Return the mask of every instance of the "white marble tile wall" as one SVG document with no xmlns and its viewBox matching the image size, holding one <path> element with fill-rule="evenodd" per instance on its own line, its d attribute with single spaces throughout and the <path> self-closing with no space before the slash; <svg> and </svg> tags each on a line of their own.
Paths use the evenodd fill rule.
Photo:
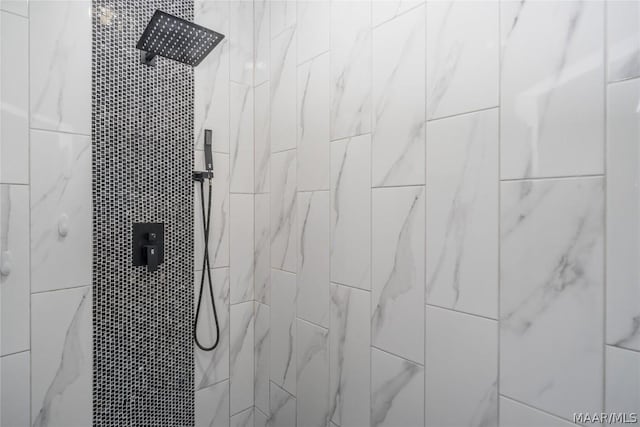
<svg viewBox="0 0 640 427">
<path fill-rule="evenodd" d="M 425 291 L 424 282 L 425 260 L 425 199 L 423 186 L 402 187 L 374 189 L 372 197 L 372 271 L 371 322 L 372 346 L 400 356 L 420 364 L 424 364 L 424 309 Z"/>
<path fill-rule="evenodd" d="M 373 29 L 372 36 L 372 83 L 373 126 L 372 133 L 372 181 L 374 187 L 425 184 L 425 43 L 425 8 L 421 6 L 384 23 Z"/>
<path fill-rule="evenodd" d="M 498 134 L 499 112 L 497 108 L 433 121 L 427 123 L 427 148 L 426 223 L 426 279 L 427 303 L 493 318 L 497 317 L 498 271 L 498 199 L 499 195 L 498 176 Z"/>
<path fill-rule="evenodd" d="M 254 300 L 254 244 L 253 240 L 254 214 L 254 195 L 248 194 L 231 194 L 231 236 L 233 236 L 232 244 L 230 246 L 230 252 L 231 304 Z"/>
<path fill-rule="evenodd" d="M 229 40 L 230 18 L 230 1 L 194 0 L 194 19 L 196 23 L 213 29 L 227 36 L 219 44 L 194 71 L 194 105 L 195 145 L 196 149 L 203 150 L 204 138 L 204 129 L 210 129 L 214 131 L 212 144 L 214 152 L 229 153 L 229 122 L 230 112 L 229 108 L 230 96 L 229 89 L 230 71 L 230 45 Z"/>
<path fill-rule="evenodd" d="M 254 189 L 254 143 L 253 139 L 254 101 L 253 90 L 252 86 L 234 82 L 230 82 L 230 87 L 230 164 L 229 168 L 230 178 L 230 191 L 233 193 L 253 193 Z"/>
<path fill-rule="evenodd" d="M 609 381 L 606 395 L 604 378 L 637 370 L 637 267 L 628 261 L 637 250 L 637 162 L 639 7 L 635 1 L 433 1 L 256 1 L 253 24 L 268 42 L 256 48 L 255 190 L 270 207 L 270 244 L 256 243 L 256 254 L 271 252 L 271 285 L 257 255 L 255 289 L 261 313 L 270 312 L 270 401 L 266 408 L 265 377 L 261 377 L 260 408 L 254 412 L 256 425 L 321 425 L 322 396 L 310 407 L 301 363 L 311 335 L 321 340 L 327 327 L 329 387 L 328 425 L 339 427 L 376 425 L 431 426 L 513 426 L 572 425 L 573 412 L 621 407 L 636 396 L 640 380 Z M 256 242 L 267 221 L 256 197 Z M 608 241 L 605 289 L 605 229 Z M 325 308 L 328 272 L 329 306 Z"/>
<path fill-rule="evenodd" d="M 622 0 L 620 1 L 611 1 L 607 2 L 607 21 L 606 25 L 607 31 L 607 59 L 608 81 L 611 82 L 640 77 L 640 37 L 637 36 L 640 31 L 640 3 L 633 0 Z"/>
<path fill-rule="evenodd" d="M 90 128 L 91 93 L 91 3 L 87 1 L 5 1 L 0 2 L 0 354 L 0 424 L 10 426 L 90 425 L 92 418 L 91 383 L 92 364 L 91 317 L 91 161 Z"/>
<path fill-rule="evenodd" d="M 604 87 L 604 1 L 523 2 L 501 1 L 501 8 L 501 100 L 501 179 L 557 177 L 572 175 L 602 174 L 604 170 Z M 541 22 L 545 23 L 545 31 L 539 32 Z"/>
<path fill-rule="evenodd" d="M 32 315 L 31 378 L 31 425 L 36 426 L 71 426 L 90 425 L 92 421 L 92 362 L 91 289 L 88 285 L 59 291 L 36 293 L 31 296 Z"/>
<path fill-rule="evenodd" d="M 200 390 L 207 388 L 229 378 L 229 351 L 230 329 L 229 299 L 230 285 L 228 268 L 220 268 L 210 270 L 213 283 L 213 288 L 217 314 L 219 322 L 220 336 L 219 342 L 214 353 L 201 350 L 194 345 L 194 360 L 195 370 L 194 381 L 196 393 Z M 202 296 L 200 317 L 197 332 L 200 342 L 206 346 L 210 346 L 215 342 L 216 332 L 213 320 L 213 314 L 210 297 L 208 291 Z M 194 279 L 194 300 L 197 305 L 202 271 L 196 271 Z"/>
<path fill-rule="evenodd" d="M 230 412 L 232 416 L 237 413 L 253 406 L 254 369 L 254 303 L 251 301 L 231 305 L 230 312 L 230 350 L 229 354 L 230 370 Z"/>
<path fill-rule="evenodd" d="M 329 351 L 328 330 L 301 319 L 297 319 L 297 383 L 296 387 L 297 419 L 297 426 L 326 427 L 330 417 L 329 394 Z"/>
<path fill-rule="evenodd" d="M 30 100 L 31 124 L 32 128 L 79 133 L 85 135 L 90 134 L 91 94 L 91 2 L 87 0 L 50 1 L 36 0 L 29 4 Z"/>
<path fill-rule="evenodd" d="M 499 1 L 443 1 L 427 2 L 426 45 L 427 64 L 426 79 L 427 118 L 432 119 L 498 106 L 499 66 L 498 24 L 499 12 Z"/>
<path fill-rule="evenodd" d="M 329 214 L 329 191 L 316 191 L 314 192 L 300 192 L 298 200 L 298 239 L 297 294 L 297 317 L 326 328 L 329 323 L 329 286 L 330 278 L 329 233 L 330 229 Z"/>
<path fill-rule="evenodd" d="M 28 184 L 29 180 L 29 28 L 29 21 L 26 17 L 7 12 L 3 9 L 0 13 L 0 157 L 0 179 L 1 183 Z"/>
<path fill-rule="evenodd" d="M 209 239 L 209 248 L 216 301 L 222 336 L 219 346 L 210 353 L 195 349 L 196 426 L 253 426 L 254 384 L 255 353 L 256 313 L 254 306 L 254 274 L 260 271 L 257 267 L 259 258 L 263 262 L 266 253 L 267 272 L 269 252 L 258 252 L 254 235 L 254 227 L 261 224 L 262 234 L 270 232 L 264 224 L 269 218 L 265 200 L 254 201 L 254 193 L 260 180 L 268 182 L 268 169 L 260 171 L 256 168 L 254 154 L 259 153 L 254 138 L 254 127 L 268 125 L 264 113 L 268 111 L 268 87 L 265 95 L 254 91 L 254 35 L 253 31 L 254 5 L 252 1 L 196 0 L 194 5 L 195 21 L 222 33 L 227 36 L 194 72 L 195 128 L 195 169 L 203 170 L 203 151 L 204 129 L 211 129 L 213 133 L 213 153 L 214 169 L 211 229 Z M 195 239 L 196 277 L 200 274 L 204 246 L 199 188 L 195 186 Z M 206 340 L 211 340 L 215 333 L 206 287 L 200 328 Z M 268 144 L 267 138 L 261 146 Z"/>
<path fill-rule="evenodd" d="M 500 331 L 500 390 L 503 394 L 570 420 L 573 413 L 587 407 L 599 413 L 602 403 L 604 256 L 603 242 L 604 228 L 604 183 L 602 177 L 502 182 L 501 188 Z M 554 351 L 532 351 L 552 345 Z"/>
<path fill-rule="evenodd" d="M 607 97 L 607 271 L 607 343 L 620 347 L 640 351 L 640 267 L 629 259 L 638 259 L 640 253 L 640 193 L 638 189 L 640 184 L 640 113 L 640 80 L 634 79 L 608 85 Z"/>
<path fill-rule="evenodd" d="M 498 321 L 470 315 L 442 308 L 427 306 L 426 311 L 425 398 L 426 426 L 496 426 L 498 418 Z"/>
<path fill-rule="evenodd" d="M 229 381 L 225 380 L 202 389 L 195 391 L 195 427 L 229 427 L 230 423 L 229 408 Z"/>
</svg>

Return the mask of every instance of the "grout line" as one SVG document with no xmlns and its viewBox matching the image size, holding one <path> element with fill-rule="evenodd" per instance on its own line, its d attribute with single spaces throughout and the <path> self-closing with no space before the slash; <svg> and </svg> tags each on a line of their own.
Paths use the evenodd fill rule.
<svg viewBox="0 0 640 427">
<path fill-rule="evenodd" d="M 430 303 L 426 303 L 425 306 L 427 307 L 439 309 L 464 315 L 473 317 L 484 320 L 495 322 L 499 322 L 499 319 L 491 318 L 491 317 L 465 311 Z"/>
<path fill-rule="evenodd" d="M 618 349 L 618 350 L 631 352 L 640 354 L 640 349 L 635 349 L 624 347 L 619 346 L 614 344 L 609 344 L 605 343 L 604 345 L 605 349 L 605 352 L 607 347 L 614 349 Z"/>
<path fill-rule="evenodd" d="M 532 405 L 524 402 L 512 397 L 503 394 L 499 394 L 499 398 L 503 398 L 519 404 L 526 407 L 540 412 L 557 419 L 568 422 L 572 425 L 577 425 L 573 421 L 561 416 L 552 413 L 548 411 Z"/>
<path fill-rule="evenodd" d="M 353 134 L 349 136 L 343 136 L 338 138 L 332 139 L 330 139 L 329 143 L 337 142 L 341 142 L 356 138 L 362 136 L 370 135 L 372 138 L 373 134 L 373 130 L 370 130 L 372 131 Z"/>
<path fill-rule="evenodd" d="M 498 116 L 497 171 L 497 182 L 495 183 L 497 192 L 497 213 L 496 217 L 497 225 L 497 292 L 496 296 L 497 300 L 496 311 L 497 320 L 496 343 L 496 386 L 496 415 L 497 425 L 501 427 L 500 420 L 501 362 L 501 323 L 500 319 L 501 313 L 501 290 L 502 286 L 501 273 L 501 258 L 502 244 L 501 240 L 502 232 L 502 223 L 501 219 L 502 203 L 502 187 L 500 183 L 501 172 L 502 146 L 502 40 L 502 6 L 499 1 L 496 6 L 498 18 L 498 68 L 497 72 L 498 84 Z"/>
<path fill-rule="evenodd" d="M 480 113 L 500 108 L 500 105 L 493 105 L 493 106 L 476 109 L 462 112 L 444 116 L 441 116 L 424 120 L 428 123 L 435 122 L 452 118 Z"/>
<path fill-rule="evenodd" d="M 329 54 L 330 50 L 331 49 L 326 49 L 310 57 L 301 62 L 297 63 L 296 68 L 301 67 L 299 66 L 305 65 L 313 61 L 326 54 Z"/>
<path fill-rule="evenodd" d="M 389 185 L 375 186 L 371 186 L 372 191 L 373 190 L 389 188 L 402 188 L 421 187 L 425 187 L 424 183 L 420 184 L 416 184 L 398 185 Z"/>
<path fill-rule="evenodd" d="M 25 349 L 23 350 L 22 350 L 5 354 L 4 353 L 1 357 L 0 355 L 0 359 L 12 356 L 17 355 L 24 353 L 30 353 L 31 350 L 29 349 Z"/>
<path fill-rule="evenodd" d="M 608 183 L 607 177 L 608 167 L 608 159 L 607 155 L 608 147 L 608 62 L 608 2 L 602 2 L 603 14 L 603 65 L 604 69 L 603 76 L 603 168 L 604 175 L 603 180 L 603 249 L 602 294 L 602 320 L 603 324 L 602 335 L 602 379 L 601 388 L 602 394 L 601 411 L 606 411 L 606 377 L 607 309 L 607 262 L 608 258 L 607 253 L 608 242 L 607 235 L 607 218 L 608 195 L 607 191 Z"/>
<path fill-rule="evenodd" d="M 537 177 L 517 178 L 501 179 L 500 182 L 517 182 L 534 181 L 557 180 L 582 179 L 580 178 L 600 178 L 604 177 L 604 173 L 599 174 L 589 174 L 575 175 L 557 176 Z"/>
<path fill-rule="evenodd" d="M 426 366 L 422 363 L 421 363 L 411 360 L 407 358 L 391 352 L 387 350 L 381 348 L 377 346 L 372 344 L 370 347 L 372 350 L 376 350 L 386 354 L 403 360 L 410 363 L 421 367 L 423 368 Z"/>
<path fill-rule="evenodd" d="M 370 3 L 372 4 L 371 9 L 372 9 L 371 16 L 371 29 L 372 31 L 386 24 L 391 22 L 397 18 L 407 14 L 412 11 L 426 4 L 425 0 L 417 2 L 417 4 L 408 9 L 397 14 L 390 18 L 378 23 L 375 25 L 373 25 L 373 4 L 375 0 Z"/>
<path fill-rule="evenodd" d="M 290 151 L 295 150 L 297 149 L 297 145 L 296 147 L 289 148 L 281 150 L 275 151 L 272 150 L 271 153 L 271 155 L 275 154 L 282 153 Z"/>
<path fill-rule="evenodd" d="M 2 13 L 6 13 L 10 15 L 22 18 L 29 20 L 30 19 L 29 16 L 23 15 L 16 12 L 4 9 L 0 9 L 1 14 Z M 29 5 L 26 6 L 29 8 Z"/>
<path fill-rule="evenodd" d="M 633 80 L 640 79 L 640 75 L 636 75 L 628 77 L 612 81 L 605 82 L 606 85 L 614 85 L 619 83 L 628 82 Z M 607 55 L 608 57 L 608 50 L 605 43 L 606 56 Z M 605 62 L 605 66 L 607 66 L 607 62 Z M 606 15 L 606 10 L 605 13 Z"/>
<path fill-rule="evenodd" d="M 252 405 L 237 412 L 230 415 L 230 418 L 232 418 L 243 413 L 253 409 L 255 407 Z"/>
<path fill-rule="evenodd" d="M 75 136 L 79 136 L 91 138 L 91 134 L 76 132 L 60 130 L 48 129 L 34 127 L 30 126 L 29 129 L 31 131 L 45 132 L 52 133 L 58 133 L 71 135 Z"/>
<path fill-rule="evenodd" d="M 325 326 L 320 325 L 314 322 L 307 320 L 307 319 L 296 316 L 296 320 L 298 320 L 306 323 L 310 325 L 324 330 L 328 332 L 329 328 Z"/>
<path fill-rule="evenodd" d="M 347 288 L 354 289 L 359 291 L 368 292 L 370 293 L 371 291 L 370 289 L 366 289 L 360 288 L 355 286 L 342 283 L 334 281 L 330 281 L 330 285 L 332 284 L 338 286 L 342 286 Z"/>
<path fill-rule="evenodd" d="M 81 288 L 92 287 L 92 284 L 86 284 L 84 285 L 80 285 L 61 288 L 44 290 L 43 291 L 31 292 L 30 296 L 38 295 L 55 292 L 61 291 L 72 290 L 76 290 Z"/>
</svg>

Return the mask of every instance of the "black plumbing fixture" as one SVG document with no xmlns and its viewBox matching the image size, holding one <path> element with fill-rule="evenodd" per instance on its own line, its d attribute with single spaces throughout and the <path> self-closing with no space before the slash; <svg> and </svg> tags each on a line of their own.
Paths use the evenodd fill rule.
<svg viewBox="0 0 640 427">
<path fill-rule="evenodd" d="M 210 270 L 209 249 L 208 242 L 209 238 L 211 214 L 211 201 L 213 181 L 212 138 L 212 131 L 206 128 L 205 133 L 204 149 L 205 155 L 205 171 L 193 171 L 193 177 L 194 181 L 199 183 L 204 235 L 204 250 L 199 292 L 193 328 L 193 336 L 196 344 L 202 351 L 210 351 L 216 348 L 220 340 L 220 331 L 213 289 L 213 283 Z M 205 285 L 205 279 L 206 279 L 213 312 L 216 334 L 215 342 L 210 346 L 206 346 L 201 343 L 197 335 L 197 327 L 201 310 L 201 306 Z M 208 184 L 208 202 L 205 202 L 205 191 L 204 193 L 205 180 Z"/>
<path fill-rule="evenodd" d="M 199 65 L 202 61 L 223 39 L 224 35 L 212 30 L 157 9 L 145 29 L 136 46 L 141 52 L 141 63 L 150 66 L 156 66 L 156 56 L 160 56 L 193 66 Z"/>
</svg>

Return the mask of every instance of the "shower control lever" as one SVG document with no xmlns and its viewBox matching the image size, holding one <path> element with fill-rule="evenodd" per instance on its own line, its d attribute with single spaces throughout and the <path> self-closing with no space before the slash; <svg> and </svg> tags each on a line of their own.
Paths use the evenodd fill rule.
<svg viewBox="0 0 640 427">
<path fill-rule="evenodd" d="M 132 256 L 134 266 L 147 266 L 147 272 L 155 272 L 164 261 L 164 223 L 133 223 L 133 237 L 132 241 L 133 245 Z"/>
<path fill-rule="evenodd" d="M 155 245 L 145 245 L 145 253 L 146 257 L 147 271 L 152 272 L 158 270 L 158 247 Z"/>
</svg>

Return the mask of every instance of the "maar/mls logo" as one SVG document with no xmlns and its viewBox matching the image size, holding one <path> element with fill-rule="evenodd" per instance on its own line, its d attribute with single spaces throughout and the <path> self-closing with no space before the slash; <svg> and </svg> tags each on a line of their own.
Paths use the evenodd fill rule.
<svg viewBox="0 0 640 427">
<path fill-rule="evenodd" d="M 634 412 L 627 413 L 621 412 L 616 412 L 608 413 L 602 412 L 600 413 L 573 413 L 573 423 L 585 424 L 589 423 L 598 424 L 602 423 L 607 424 L 638 424 L 638 414 Z"/>
</svg>

